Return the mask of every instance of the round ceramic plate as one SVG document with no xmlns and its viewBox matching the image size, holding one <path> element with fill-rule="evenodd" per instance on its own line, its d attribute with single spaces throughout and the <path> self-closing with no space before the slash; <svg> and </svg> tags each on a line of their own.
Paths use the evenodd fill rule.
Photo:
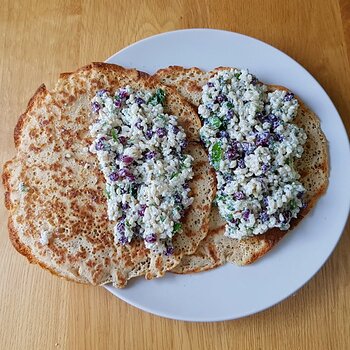
<svg viewBox="0 0 350 350">
<path fill-rule="evenodd" d="M 329 142 L 330 164 L 330 178 L 329 187 L 326 194 L 322 196 L 311 213 L 268 254 L 263 258 L 250 266 L 238 267 L 231 264 L 206 272 L 187 275 L 177 275 L 169 273 L 163 278 L 150 281 L 139 278 L 131 280 L 125 289 L 119 290 L 109 285 L 105 287 L 115 295 L 134 306 L 157 315 L 175 319 L 191 321 L 216 321 L 240 318 L 268 308 L 288 297 L 309 281 L 327 260 L 339 240 L 349 212 L 350 184 L 348 177 L 350 170 L 350 155 L 348 138 L 341 120 L 332 102 L 320 85 L 304 68 L 284 53 L 258 40 L 242 35 L 230 32 L 202 29 L 195 29 L 171 32 L 151 37 L 133 44 L 109 58 L 107 62 L 138 69 L 153 74 L 157 69 L 173 65 L 188 67 L 196 66 L 202 69 L 209 70 L 218 66 L 227 66 L 247 68 L 265 83 L 284 85 L 297 94 L 320 118 L 322 128 Z"/>
</svg>

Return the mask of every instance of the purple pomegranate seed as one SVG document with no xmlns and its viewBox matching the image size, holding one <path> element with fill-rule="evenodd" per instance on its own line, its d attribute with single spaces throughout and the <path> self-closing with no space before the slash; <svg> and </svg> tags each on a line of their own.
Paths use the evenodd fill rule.
<svg viewBox="0 0 350 350">
<path fill-rule="evenodd" d="M 118 173 L 116 172 L 114 172 L 109 175 L 109 179 L 114 182 L 118 180 L 119 178 Z"/>
<path fill-rule="evenodd" d="M 246 167 L 244 159 L 240 159 L 239 161 L 238 159 L 238 166 L 239 168 L 244 169 Z"/>
<path fill-rule="evenodd" d="M 275 140 L 279 142 L 282 142 L 284 139 L 282 135 L 277 133 L 274 135 Z"/>
<path fill-rule="evenodd" d="M 119 243 L 123 245 L 125 245 L 128 241 L 128 240 L 124 235 L 119 238 Z"/>
<path fill-rule="evenodd" d="M 208 82 L 207 85 L 209 87 L 214 87 L 214 83 L 210 82 Z"/>
<path fill-rule="evenodd" d="M 134 160 L 135 159 L 131 157 L 126 155 L 123 155 L 121 158 L 121 159 L 123 163 L 128 165 L 132 163 Z"/>
<path fill-rule="evenodd" d="M 118 139 L 121 144 L 124 145 L 127 143 L 127 138 L 124 136 L 119 136 Z"/>
<path fill-rule="evenodd" d="M 138 121 L 135 125 L 139 130 L 143 130 L 143 125 L 142 127 L 141 121 Z"/>
<path fill-rule="evenodd" d="M 162 138 L 165 136 L 166 136 L 167 132 L 165 128 L 158 128 L 156 132 L 159 137 Z"/>
<path fill-rule="evenodd" d="M 146 137 L 146 139 L 150 140 L 151 139 L 153 135 L 153 131 L 149 129 L 150 130 L 147 130 L 145 135 Z"/>
<path fill-rule="evenodd" d="M 300 199 L 304 196 L 304 192 L 302 191 L 301 191 L 297 193 L 297 198 Z"/>
<path fill-rule="evenodd" d="M 99 103 L 95 102 L 93 102 L 91 108 L 92 106 L 92 110 L 94 113 L 98 113 L 101 108 L 101 105 Z"/>
<path fill-rule="evenodd" d="M 125 223 L 123 219 L 119 221 L 117 225 L 117 230 L 120 234 L 121 233 L 125 232 Z"/>
<path fill-rule="evenodd" d="M 285 102 L 290 101 L 294 98 L 294 94 L 291 92 L 289 92 L 285 95 L 284 100 Z"/>
<path fill-rule="evenodd" d="M 228 138 L 229 136 L 227 131 L 223 130 L 222 130 L 218 132 L 217 135 L 218 138 Z"/>
<path fill-rule="evenodd" d="M 156 152 L 154 151 L 149 151 L 145 154 L 145 158 L 148 159 L 152 159 L 156 156 Z"/>
<path fill-rule="evenodd" d="M 233 175 L 231 174 L 226 174 L 225 173 L 224 178 L 226 182 L 230 182 L 233 181 Z"/>
<path fill-rule="evenodd" d="M 183 186 L 184 189 L 188 189 L 189 188 L 189 184 L 187 183 L 186 182 Z"/>
<path fill-rule="evenodd" d="M 250 211 L 251 210 L 247 209 L 243 211 L 242 216 L 245 221 L 248 221 L 250 215 Z"/>
<path fill-rule="evenodd" d="M 174 201 L 177 205 L 178 204 L 182 202 L 182 198 L 179 194 L 175 194 L 174 197 Z"/>
<path fill-rule="evenodd" d="M 269 216 L 265 210 L 264 212 L 260 213 L 260 220 L 263 222 L 265 222 L 269 220 Z"/>
<path fill-rule="evenodd" d="M 280 124 L 280 121 L 279 120 L 275 120 L 271 125 L 272 129 L 276 129 Z"/>
<path fill-rule="evenodd" d="M 135 102 L 136 100 L 136 103 L 140 106 L 146 102 L 141 98 L 140 97 L 136 97 Z"/>
<path fill-rule="evenodd" d="M 121 108 L 122 104 L 122 101 L 118 99 L 115 99 L 113 103 L 116 108 Z"/>
<path fill-rule="evenodd" d="M 217 100 L 218 103 L 221 103 L 227 100 L 227 97 L 224 95 L 218 95 L 216 100 Z"/>
<path fill-rule="evenodd" d="M 234 112 L 231 108 L 230 110 L 228 110 L 226 117 L 226 119 L 230 119 L 234 116 Z"/>
<path fill-rule="evenodd" d="M 256 140 L 255 142 L 257 146 L 261 146 L 264 147 L 268 146 L 270 137 L 270 133 L 268 132 L 262 132 L 264 133 L 257 134 Z"/>
<path fill-rule="evenodd" d="M 140 209 L 138 211 L 139 216 L 143 217 L 145 213 L 145 211 L 147 207 L 147 205 L 143 204 L 141 206 L 140 204 Z"/>
<path fill-rule="evenodd" d="M 303 209 L 307 208 L 308 204 L 305 202 L 303 203 L 301 208 Z"/>
<path fill-rule="evenodd" d="M 128 92 L 124 89 L 120 89 L 119 93 L 119 97 L 122 99 L 125 99 L 129 97 L 129 96 Z"/>
<path fill-rule="evenodd" d="M 169 255 L 173 255 L 174 253 L 174 247 L 172 246 L 168 246 L 166 249 L 165 255 L 166 253 L 167 257 Z"/>
<path fill-rule="evenodd" d="M 185 138 L 182 142 L 181 140 L 180 147 L 182 151 L 188 146 L 188 142 Z"/>
<path fill-rule="evenodd" d="M 244 152 L 248 155 L 254 153 L 255 149 L 255 146 L 252 144 L 248 142 L 242 142 L 241 145 Z"/>
<path fill-rule="evenodd" d="M 127 203 L 122 203 L 121 208 L 123 209 L 121 210 L 125 210 L 129 209 L 129 204 Z"/>
<path fill-rule="evenodd" d="M 277 117 L 277 116 L 271 113 L 266 116 L 266 120 L 270 123 L 272 123 L 280 118 Z"/>
<path fill-rule="evenodd" d="M 268 171 L 269 167 L 269 165 L 267 164 L 263 164 L 262 167 L 262 171 L 264 174 Z"/>
<path fill-rule="evenodd" d="M 268 198 L 267 197 L 263 197 L 263 203 L 267 208 L 268 206 L 269 202 L 268 204 Z"/>
<path fill-rule="evenodd" d="M 236 200 L 243 200 L 245 197 L 244 193 L 241 191 L 239 191 L 235 193 L 234 196 Z"/>
<path fill-rule="evenodd" d="M 132 181 L 136 180 L 135 179 L 134 175 L 127 169 L 125 168 L 121 169 L 117 172 L 118 177 L 122 179 L 127 178 Z"/>
<path fill-rule="evenodd" d="M 155 243 L 157 240 L 157 238 L 155 234 L 151 234 L 145 237 L 145 241 L 148 243 Z"/>
<path fill-rule="evenodd" d="M 226 159 L 231 160 L 232 160 L 236 159 L 238 155 L 237 150 L 234 146 L 229 147 L 226 151 L 225 154 Z"/>
<path fill-rule="evenodd" d="M 178 127 L 179 126 L 173 126 L 173 132 L 174 134 L 178 134 L 180 130 Z"/>
<path fill-rule="evenodd" d="M 98 151 L 104 150 L 105 146 L 106 137 L 105 139 L 105 137 L 101 137 L 97 142 L 95 145 L 95 149 Z"/>
<path fill-rule="evenodd" d="M 236 219 L 232 217 L 230 219 L 229 217 L 229 222 L 233 223 L 234 224 L 238 223 L 237 222 L 237 219 Z"/>
</svg>

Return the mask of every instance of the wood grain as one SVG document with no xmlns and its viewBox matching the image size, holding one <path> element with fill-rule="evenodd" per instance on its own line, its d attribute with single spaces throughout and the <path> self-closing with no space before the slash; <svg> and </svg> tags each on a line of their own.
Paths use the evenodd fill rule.
<svg viewBox="0 0 350 350">
<path fill-rule="evenodd" d="M 100 61 L 135 41 L 161 32 L 183 28 L 200 27 L 217 28 L 240 32 L 260 39 L 284 51 L 298 61 L 315 76 L 333 100 L 349 132 L 350 128 L 350 65 L 350 8 L 348 0 L 330 1 L 280 1 L 274 0 L 258 1 L 154 1 L 85 1 L 81 0 L 53 1 L 18 1 L 2 0 L 0 8 L 0 99 L 2 128 L 0 128 L 1 165 L 14 154 L 12 134 L 17 118 L 25 108 L 28 99 L 43 81 L 51 87 L 60 72 L 69 71 L 92 61 Z M 337 248 L 327 263 L 316 276 L 294 296 L 274 307 L 257 315 L 234 321 L 209 324 L 178 322 L 160 318 L 140 311 L 115 298 L 104 289 L 78 285 L 63 281 L 27 263 L 12 247 L 7 237 L 5 208 L 1 205 L 0 264 L 0 349 L 261 349 L 350 349 L 350 259 L 349 255 L 350 229 L 348 224 Z"/>
</svg>

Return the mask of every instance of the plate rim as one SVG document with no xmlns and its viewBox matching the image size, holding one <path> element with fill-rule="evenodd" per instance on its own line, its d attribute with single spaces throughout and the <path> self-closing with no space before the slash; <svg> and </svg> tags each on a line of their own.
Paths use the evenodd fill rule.
<svg viewBox="0 0 350 350">
<path fill-rule="evenodd" d="M 343 233 L 349 218 L 350 204 L 350 199 L 348 203 L 347 217 L 342 224 L 342 228 L 328 254 L 324 256 L 322 264 L 298 287 L 294 290 L 289 292 L 281 299 L 279 299 L 265 307 L 250 311 L 237 317 L 195 317 L 197 318 L 172 316 L 165 312 L 155 311 L 139 302 L 131 301 L 122 295 L 115 293 L 119 290 L 110 285 L 103 286 L 110 292 L 127 303 L 137 308 L 157 316 L 175 320 L 194 322 L 217 322 L 238 319 L 262 312 L 282 302 L 293 295 L 307 284 L 311 279 L 315 277 L 318 273 L 325 265 L 334 251 Z M 312 82 L 318 86 L 327 98 L 327 102 L 335 111 L 339 119 L 342 129 L 337 131 L 342 133 L 341 139 L 345 136 L 347 140 L 347 153 L 350 154 L 350 144 L 346 129 L 342 119 L 337 109 L 329 96 L 321 84 L 313 77 L 314 76 L 296 60 L 277 48 L 259 39 L 239 33 L 225 30 L 204 28 L 192 28 L 190 29 L 183 29 L 164 32 L 144 38 L 129 45 L 109 57 L 105 62 L 108 63 L 113 60 L 119 55 L 124 53 L 135 46 L 147 43 L 147 41 L 153 40 L 163 36 L 174 35 L 180 32 L 205 32 L 209 31 L 219 34 L 225 33 L 225 35 L 235 35 L 247 40 L 252 40 L 266 46 L 279 54 L 281 54 L 292 61 L 311 78 Z M 331 156 L 329 146 L 328 146 L 329 164 L 329 181 L 331 178 Z M 328 139 L 326 135 L 328 145 L 329 145 Z M 162 69 L 166 67 L 158 67 Z"/>
</svg>

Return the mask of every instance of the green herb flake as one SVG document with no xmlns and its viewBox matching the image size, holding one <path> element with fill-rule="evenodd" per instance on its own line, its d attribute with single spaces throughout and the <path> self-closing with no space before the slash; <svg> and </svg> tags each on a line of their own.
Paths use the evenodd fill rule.
<svg viewBox="0 0 350 350">
<path fill-rule="evenodd" d="M 222 123 L 220 119 L 221 118 L 216 117 L 212 117 L 210 120 L 210 124 L 215 128 L 219 129 Z"/>
<path fill-rule="evenodd" d="M 295 200 L 293 200 L 295 199 L 291 200 L 290 205 L 290 209 L 292 210 L 296 209 L 297 205 Z"/>
<path fill-rule="evenodd" d="M 234 74 L 235 78 L 239 80 L 241 75 L 241 73 L 238 73 Z"/>
<path fill-rule="evenodd" d="M 219 165 L 221 160 L 222 160 L 222 153 L 223 153 L 220 142 L 218 142 L 214 144 L 211 151 L 211 160 L 214 167 L 217 171 L 219 169 Z"/>
<path fill-rule="evenodd" d="M 112 137 L 115 142 L 119 141 L 118 140 L 117 134 L 114 128 L 113 130 L 112 128 L 111 133 Z"/>
<path fill-rule="evenodd" d="M 179 232 L 182 228 L 182 224 L 180 223 L 174 223 L 173 229 L 173 233 L 175 233 Z"/>
<path fill-rule="evenodd" d="M 179 174 L 179 172 L 175 172 L 171 174 L 173 175 L 170 176 L 170 179 L 172 179 L 178 176 Z"/>
<path fill-rule="evenodd" d="M 162 104 L 160 105 L 164 106 L 165 98 L 165 91 L 161 89 L 157 89 L 156 92 L 148 102 L 150 104 L 154 106 L 158 105 L 156 104 Z"/>
<path fill-rule="evenodd" d="M 289 158 L 285 161 L 285 164 L 290 166 L 291 168 L 293 165 L 293 159 Z"/>
</svg>

